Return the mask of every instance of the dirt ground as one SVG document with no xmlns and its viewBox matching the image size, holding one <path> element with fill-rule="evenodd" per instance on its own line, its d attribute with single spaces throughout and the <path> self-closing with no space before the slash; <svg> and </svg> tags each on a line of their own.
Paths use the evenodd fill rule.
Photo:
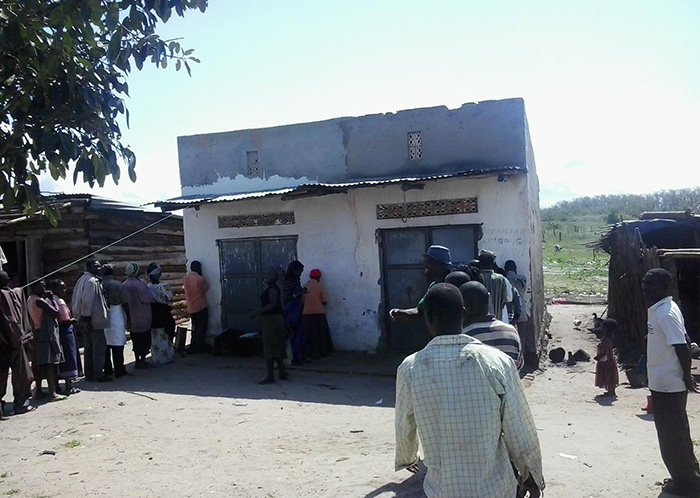
<svg viewBox="0 0 700 498">
<path fill-rule="evenodd" d="M 103 384 L 79 383 L 83 391 L 63 401 L 39 405 L 36 411 L 0 422 L 0 496 L 35 497 L 197 497 L 202 496 L 271 497 L 422 497 L 422 476 L 393 471 L 393 422 L 394 380 L 390 374 L 397 359 L 367 358 L 363 363 L 344 356 L 323 361 L 310 368 L 292 370 L 292 381 L 266 386 L 256 384 L 263 376 L 262 359 L 221 358 L 202 355 L 178 359 L 176 363 Z M 597 401 L 592 362 L 569 367 L 546 363 L 525 388 L 540 435 L 548 497 L 665 497 L 658 485 L 667 475 L 659 454 L 652 416 L 641 411 L 648 391 L 621 385 L 616 400 Z M 560 344 L 568 350 L 585 349 L 594 357 L 596 342 L 591 333 L 574 329 L 573 319 L 588 320 L 592 312 L 602 312 L 602 306 L 552 305 L 552 347 Z M 688 409 L 693 437 L 700 440 L 700 395 L 690 395 Z M 41 454 L 48 449 L 56 454 Z"/>
</svg>

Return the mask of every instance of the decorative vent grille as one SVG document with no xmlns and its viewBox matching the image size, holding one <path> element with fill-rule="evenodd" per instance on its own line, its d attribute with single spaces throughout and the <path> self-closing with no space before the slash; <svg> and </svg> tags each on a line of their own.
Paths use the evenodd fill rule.
<svg viewBox="0 0 700 498">
<path fill-rule="evenodd" d="M 294 212 L 280 212 L 265 214 L 218 216 L 218 228 L 258 227 L 263 226 L 290 225 L 295 224 L 295 219 Z"/>
<path fill-rule="evenodd" d="M 478 213 L 477 197 L 469 198 L 454 199 L 427 201 L 391 204 L 378 204 L 376 210 L 377 219 L 389 219 L 412 218 L 443 215 L 471 213 Z"/>
<path fill-rule="evenodd" d="M 247 163 L 248 171 L 248 176 L 260 176 L 260 167 L 258 157 L 258 151 L 247 151 L 246 154 Z"/>
<path fill-rule="evenodd" d="M 422 158 L 422 145 L 421 132 L 419 131 L 408 132 L 408 156 L 410 161 L 420 161 Z"/>
</svg>

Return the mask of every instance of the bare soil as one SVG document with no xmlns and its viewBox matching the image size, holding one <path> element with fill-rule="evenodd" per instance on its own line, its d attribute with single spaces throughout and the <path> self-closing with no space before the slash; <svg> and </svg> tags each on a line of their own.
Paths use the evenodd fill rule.
<svg viewBox="0 0 700 498">
<path fill-rule="evenodd" d="M 38 405 L 36 411 L 0 422 L 0 496 L 35 497 L 173 497 L 228 496 L 257 498 L 286 497 L 422 497 L 422 476 L 393 471 L 394 434 L 393 429 L 394 378 L 388 375 L 397 359 L 370 359 L 355 369 L 339 368 L 344 355 L 291 371 L 291 380 L 263 387 L 256 383 L 264 376 L 262 360 L 198 355 L 106 384 L 78 383 L 83 391 L 63 401 Z M 658 483 L 668 476 L 659 455 L 653 417 L 640 410 L 649 391 L 620 386 L 617 399 L 595 399 L 594 363 L 580 363 L 571 367 L 546 363 L 534 377 L 526 377 L 526 391 L 540 434 L 547 485 L 545 496 L 574 498 L 603 497 L 663 497 Z M 585 349 L 594 357 L 596 342 L 592 333 L 574 328 L 575 318 L 586 324 L 592 312 L 602 313 L 603 306 L 549 305 L 553 316 L 551 348 L 560 344 L 568 350 Z M 688 409 L 693 437 L 700 440 L 700 395 L 690 395 Z"/>
</svg>

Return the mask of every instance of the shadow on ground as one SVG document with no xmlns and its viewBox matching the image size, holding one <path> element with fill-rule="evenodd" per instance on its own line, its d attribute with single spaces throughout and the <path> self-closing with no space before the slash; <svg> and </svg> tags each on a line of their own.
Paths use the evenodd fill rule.
<svg viewBox="0 0 700 498">
<path fill-rule="evenodd" d="M 387 498 L 391 497 L 412 498 L 426 497 L 423 491 L 423 483 L 426 473 L 426 467 L 420 463 L 420 471 L 402 482 L 398 483 L 388 483 L 365 495 L 364 498 Z"/>
<path fill-rule="evenodd" d="M 77 386 L 84 391 L 127 392 L 157 400 L 159 393 L 163 394 L 246 399 L 277 399 L 303 402 L 360 406 L 394 407 L 395 393 L 395 370 L 404 355 L 370 355 L 358 353 L 338 353 L 331 357 L 302 367 L 288 367 L 290 381 L 279 381 L 270 385 L 258 385 L 259 381 L 266 375 L 263 358 L 217 357 L 206 354 L 182 357 L 177 357 L 174 363 L 147 370 L 134 370 L 131 362 L 126 369 L 133 375 L 116 379 L 112 382 L 98 383 L 82 381 Z"/>
</svg>

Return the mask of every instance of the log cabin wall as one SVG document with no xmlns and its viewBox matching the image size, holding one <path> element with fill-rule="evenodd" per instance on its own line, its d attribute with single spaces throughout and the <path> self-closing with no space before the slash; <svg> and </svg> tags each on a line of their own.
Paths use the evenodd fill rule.
<svg viewBox="0 0 700 498">
<path fill-rule="evenodd" d="M 52 226 L 46 218 L 39 216 L 28 218 L 18 215 L 0 220 L 0 241 L 22 241 L 38 250 L 37 264 L 29 268 L 25 277 L 27 283 L 36 278 L 47 275 L 65 266 L 70 265 L 47 279 L 59 278 L 65 281 L 68 288 L 68 303 L 75 283 L 84 270 L 84 261 L 70 264 L 95 251 L 100 251 L 94 256 L 104 263 L 112 263 L 115 267 L 115 279 L 125 280 L 124 270 L 127 264 L 132 261 L 138 263 L 144 273 L 150 262 L 157 262 L 164 272 L 161 281 L 169 283 L 174 294 L 174 314 L 179 324 L 187 318 L 182 279 L 186 271 L 183 224 L 180 216 L 174 216 L 114 246 L 104 249 L 104 247 L 149 225 L 168 216 L 164 213 L 143 211 L 135 207 L 110 204 L 110 208 L 92 206 L 93 197 L 87 196 L 65 202 L 60 207 L 61 217 L 56 227 Z"/>
<path fill-rule="evenodd" d="M 115 267 L 115 279 L 122 280 L 126 278 L 124 272 L 126 265 L 130 262 L 135 262 L 140 266 L 144 280 L 146 269 L 150 263 L 155 262 L 159 264 L 163 273 L 161 281 L 169 284 L 175 296 L 173 306 L 174 314 L 178 322 L 184 321 L 186 310 L 182 280 L 186 271 L 183 224 L 181 218 L 174 216 L 111 247 L 106 247 L 114 242 L 166 217 L 167 214 L 151 212 L 134 211 L 95 210 L 89 209 L 84 216 L 87 238 L 89 242 L 89 252 L 100 251 L 94 256 L 104 263 L 112 263 Z"/>
</svg>

